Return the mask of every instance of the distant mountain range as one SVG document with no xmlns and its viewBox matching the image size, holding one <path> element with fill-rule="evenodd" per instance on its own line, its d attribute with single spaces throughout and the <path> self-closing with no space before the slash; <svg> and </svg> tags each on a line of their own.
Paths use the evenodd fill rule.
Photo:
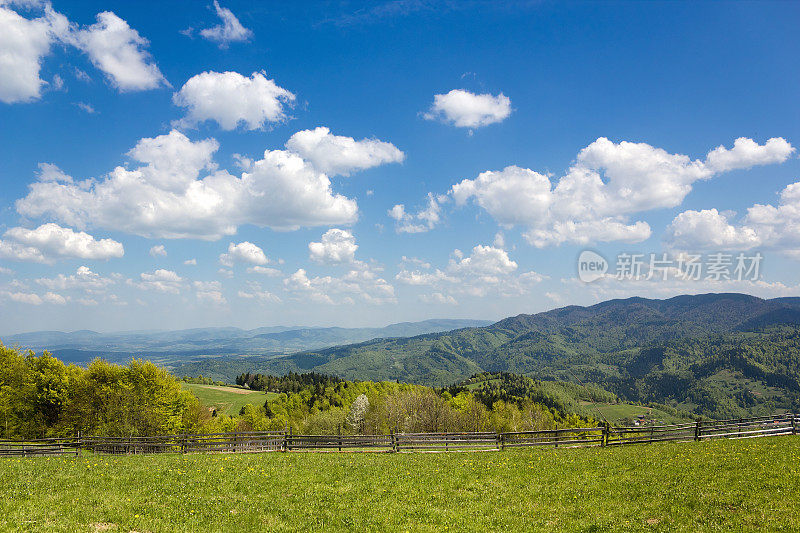
<svg viewBox="0 0 800 533">
<path fill-rule="evenodd" d="M 800 409 L 800 298 L 763 299 L 741 294 L 708 294 L 659 300 L 636 298 L 609 301 L 588 307 L 571 306 L 537 314 L 512 317 L 487 326 L 401 338 L 379 339 L 350 345 L 300 352 L 282 358 L 212 359 L 180 366 L 175 372 L 181 375 L 203 375 L 232 381 L 237 374 L 248 371 L 276 374 L 312 371 L 336 375 L 349 379 L 396 380 L 442 386 L 456 382 L 478 372 L 514 372 L 547 379 L 596 383 L 631 401 L 657 402 L 718 417 L 770 412 L 783 409 Z"/>
<path fill-rule="evenodd" d="M 38 351 L 47 350 L 66 362 L 84 363 L 99 356 L 112 361 L 123 361 L 133 357 L 143 357 L 171 365 L 186 360 L 203 356 L 233 355 L 238 356 L 257 355 L 271 357 L 343 344 L 350 344 L 378 338 L 403 337 L 453 330 L 458 328 L 484 326 L 492 322 L 483 320 L 433 319 L 417 322 L 403 322 L 379 328 L 357 328 L 284 326 L 264 327 L 248 330 L 231 327 L 215 328 L 201 328 L 173 331 L 137 331 L 113 333 L 101 333 L 85 330 L 71 332 L 45 331 L 8 335 L 1 338 L 3 344 Z"/>
<path fill-rule="evenodd" d="M 763 299 L 741 294 L 705 294 L 659 300 L 640 298 L 608 301 L 587 307 L 571 306 L 537 314 L 513 316 L 495 323 L 465 320 L 434 320 L 390 325 L 384 328 L 340 328 L 274 327 L 245 330 L 234 328 L 210 328 L 176 331 L 154 331 L 101 334 L 89 331 L 28 333 L 1 338 L 5 344 L 38 350 L 47 349 L 65 361 L 82 363 L 101 356 L 112 361 L 124 361 L 133 356 L 147 358 L 166 366 L 179 376 L 204 376 L 232 383 L 244 371 L 280 375 L 290 371 L 326 373 L 353 380 L 396 380 L 438 386 L 447 386 L 480 372 L 512 372 L 542 379 L 594 383 L 631 402 L 656 403 L 717 418 L 732 417 L 800 409 L 800 298 Z"/>
</svg>

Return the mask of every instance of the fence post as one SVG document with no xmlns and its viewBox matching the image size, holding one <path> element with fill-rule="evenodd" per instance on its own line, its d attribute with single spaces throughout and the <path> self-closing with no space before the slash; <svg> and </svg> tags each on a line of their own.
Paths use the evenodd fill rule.
<svg viewBox="0 0 800 533">
<path fill-rule="evenodd" d="M 338 451 L 341 452 L 342 445 L 342 441 L 341 437 L 342 433 L 342 426 L 341 423 L 338 427 L 337 431 L 338 433 Z"/>
<path fill-rule="evenodd" d="M 292 428 L 290 425 L 288 428 L 288 434 L 286 442 L 286 447 L 287 451 L 291 451 L 291 444 Z"/>
<path fill-rule="evenodd" d="M 701 439 L 701 422 L 699 419 L 697 422 L 696 420 L 695 431 L 694 440 L 696 441 L 700 441 Z"/>
<path fill-rule="evenodd" d="M 394 452 L 396 451 L 395 446 L 395 441 L 394 430 L 392 429 L 390 429 L 390 441 L 391 451 Z"/>
<path fill-rule="evenodd" d="M 797 414 L 793 414 L 791 415 L 792 427 L 792 435 L 797 435 Z"/>
<path fill-rule="evenodd" d="M 610 424 L 607 420 L 605 423 L 604 421 L 602 428 L 601 443 L 601 447 L 604 447 L 608 445 L 610 430 Z"/>
<path fill-rule="evenodd" d="M 502 433 L 498 431 L 497 434 L 497 443 L 498 449 L 499 451 L 503 451 L 504 447 L 503 439 L 503 435 Z"/>
<path fill-rule="evenodd" d="M 81 457 L 82 453 L 82 445 L 81 432 L 80 429 L 77 433 L 76 446 L 77 450 L 76 451 L 76 455 Z"/>
</svg>

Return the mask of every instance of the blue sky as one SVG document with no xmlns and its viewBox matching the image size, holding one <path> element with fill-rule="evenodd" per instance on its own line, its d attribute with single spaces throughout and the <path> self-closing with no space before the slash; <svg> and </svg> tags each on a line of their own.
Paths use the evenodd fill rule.
<svg viewBox="0 0 800 533">
<path fill-rule="evenodd" d="M 0 2 L 0 83 L 0 319 L 3 333 L 47 329 L 119 330 L 230 325 L 249 327 L 277 324 L 358 326 L 439 317 L 495 318 L 630 295 L 661 297 L 690 292 L 739 291 L 765 296 L 800 295 L 800 210 L 799 113 L 796 24 L 800 11 L 797 3 L 521 2 L 254 3 L 248 2 Z M 757 280 L 680 278 L 680 258 L 716 253 L 763 257 Z M 622 253 L 668 254 L 676 269 L 666 279 L 616 279 L 614 263 Z M 588 248 L 609 261 L 608 275 L 590 284 L 577 281 L 577 257 Z"/>
</svg>

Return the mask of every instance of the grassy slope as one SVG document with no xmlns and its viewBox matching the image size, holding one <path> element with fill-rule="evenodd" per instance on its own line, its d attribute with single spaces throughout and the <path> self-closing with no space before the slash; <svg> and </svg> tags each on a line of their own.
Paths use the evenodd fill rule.
<svg viewBox="0 0 800 533">
<path fill-rule="evenodd" d="M 181 383 L 183 388 L 191 391 L 200 401 L 202 405 L 215 408 L 220 414 L 238 415 L 242 407 L 249 403 L 255 406 L 263 406 L 269 396 L 276 393 L 266 393 L 259 391 L 253 391 L 232 387 L 224 387 L 209 385 Z"/>
<path fill-rule="evenodd" d="M 441 531 L 728 531 L 795 530 L 797 491 L 800 486 L 800 437 L 775 437 L 759 439 L 690 443 L 669 443 L 613 449 L 516 450 L 497 453 L 401 454 L 271 453 L 267 454 L 0 459 L 0 530 L 5 531 L 122 531 Z"/>
<path fill-rule="evenodd" d="M 600 420 L 605 419 L 614 424 L 618 424 L 632 420 L 640 415 L 644 415 L 649 420 L 654 420 L 660 423 L 667 424 L 675 424 L 686 423 L 688 419 L 683 419 L 656 408 L 650 408 L 642 406 L 624 403 L 613 404 L 581 402 L 579 414 Z"/>
</svg>

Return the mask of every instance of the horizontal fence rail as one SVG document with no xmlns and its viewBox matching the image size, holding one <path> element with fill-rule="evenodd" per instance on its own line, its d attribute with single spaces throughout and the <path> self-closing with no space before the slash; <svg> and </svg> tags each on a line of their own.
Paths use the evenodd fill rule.
<svg viewBox="0 0 800 533">
<path fill-rule="evenodd" d="M 19 456 L 47 456 L 78 455 L 80 451 L 80 445 L 78 440 L 74 438 L 48 438 L 46 439 L 33 439 L 22 441 L 12 441 L 0 440 L 0 457 Z"/>
<path fill-rule="evenodd" d="M 394 435 L 394 451 L 454 451 L 500 449 L 501 434 L 492 432 L 451 433 L 444 432 L 440 433 L 400 433 Z"/>
<path fill-rule="evenodd" d="M 336 451 L 347 450 L 354 451 L 358 450 L 365 451 L 392 451 L 392 435 L 297 435 L 287 434 L 285 438 L 285 451 Z"/>
<path fill-rule="evenodd" d="M 248 453 L 278 451 L 288 452 L 317 451 L 393 452 L 482 451 L 519 447 L 596 447 L 634 445 L 671 441 L 695 441 L 724 438 L 735 439 L 797 434 L 800 427 L 800 414 L 777 415 L 725 420 L 705 421 L 668 425 L 624 427 L 614 427 L 607 424 L 595 427 L 509 432 L 455 432 L 397 433 L 370 435 L 297 435 L 290 431 L 217 433 L 213 434 L 183 434 L 141 437 L 130 436 L 124 437 L 78 436 L 74 438 L 31 439 L 23 441 L 0 440 L 0 457 L 79 455 L 82 450 L 103 454 L 213 453 Z"/>
<path fill-rule="evenodd" d="M 595 427 L 591 428 L 575 428 L 501 433 L 501 447 L 545 446 L 560 447 L 577 447 L 600 446 L 604 444 L 605 427 Z"/>
</svg>

